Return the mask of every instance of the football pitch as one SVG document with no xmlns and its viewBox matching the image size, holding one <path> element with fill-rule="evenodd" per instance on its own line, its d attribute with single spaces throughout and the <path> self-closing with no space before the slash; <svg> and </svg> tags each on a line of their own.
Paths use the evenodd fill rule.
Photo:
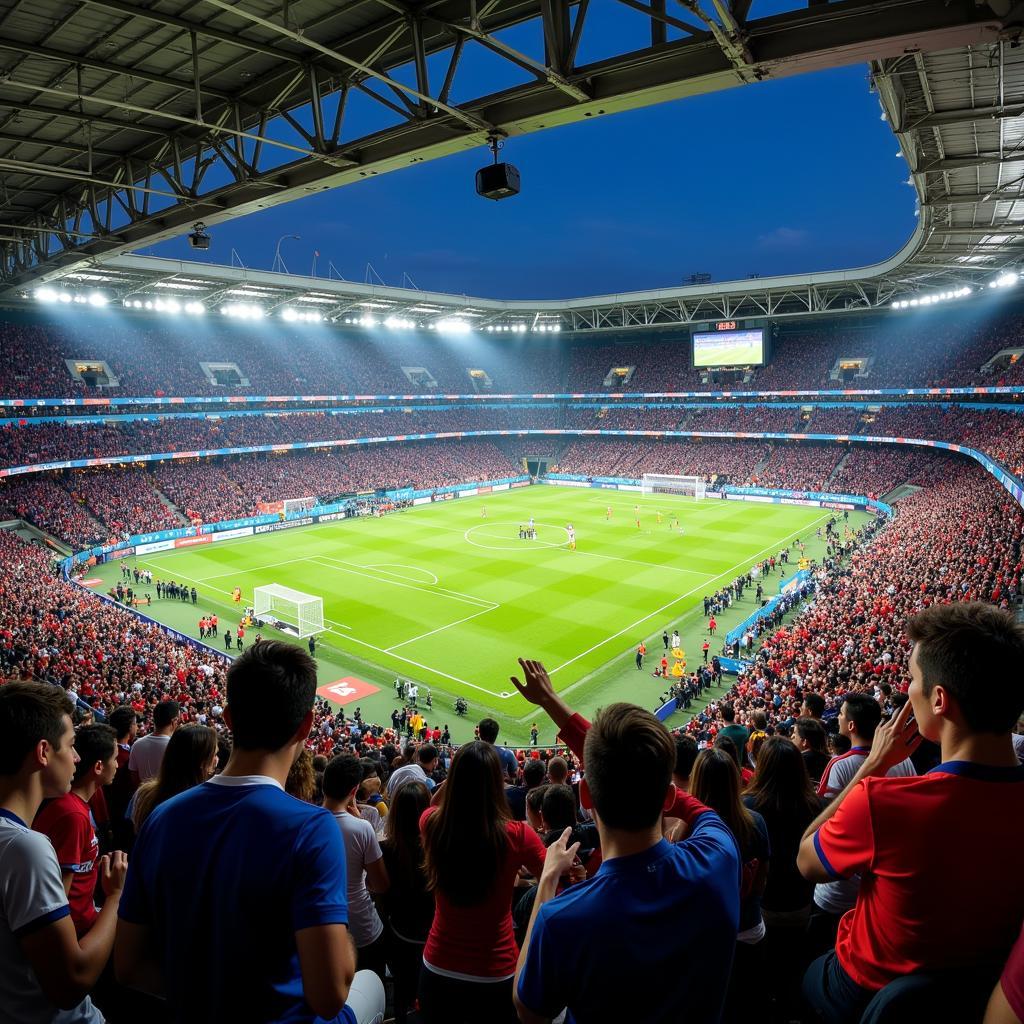
<svg viewBox="0 0 1024 1024">
<path fill-rule="evenodd" d="M 195 622 L 204 610 L 216 611 L 223 627 L 237 625 L 240 609 L 230 596 L 240 586 L 243 605 L 251 603 L 255 586 L 274 583 L 323 597 L 325 628 L 318 651 L 321 687 L 349 678 L 371 684 L 360 703 L 365 717 L 386 722 L 396 704 L 394 677 L 413 680 L 432 693 L 436 720 L 447 722 L 458 737 L 453 707 L 456 696 L 470 703 L 469 722 L 491 713 L 503 724 L 503 740 L 525 741 L 537 713 L 509 683 L 520 656 L 544 661 L 558 690 L 584 711 L 618 698 L 654 707 L 664 686 L 650 674 L 661 654 L 661 630 L 681 625 L 690 667 L 699 660 L 703 596 L 799 537 L 808 541 L 808 554 L 821 554 L 814 533 L 831 512 L 799 506 L 677 498 L 554 486 L 535 487 L 430 504 L 382 517 L 361 517 L 131 559 L 157 577 L 197 587 L 200 607 L 155 599 L 145 612 L 196 637 Z M 730 627 L 755 609 L 751 592 L 722 623 Z M 645 639 L 650 652 L 645 672 L 636 672 L 633 651 Z M 118 579 L 120 566 L 116 561 L 96 570 L 107 586 Z M 520 540 L 519 529 L 534 517 L 537 539 Z M 777 591 L 779 573 L 765 581 L 766 597 Z M 576 530 L 577 550 L 569 550 L 566 526 Z M 280 635 L 272 628 L 262 629 L 265 639 Z"/>
</svg>

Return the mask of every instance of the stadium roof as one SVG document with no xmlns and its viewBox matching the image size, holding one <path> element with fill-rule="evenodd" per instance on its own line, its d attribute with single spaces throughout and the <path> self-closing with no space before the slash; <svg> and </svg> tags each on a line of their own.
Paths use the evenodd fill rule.
<svg viewBox="0 0 1024 1024">
<path fill-rule="evenodd" d="M 0 288 L 11 301 L 47 281 L 106 288 L 114 299 L 175 293 L 209 303 L 237 301 L 239 289 L 272 306 L 305 305 L 342 317 L 360 308 L 384 316 L 433 319 L 461 315 L 488 326 L 546 322 L 572 331 L 874 308 L 905 298 L 983 284 L 1017 262 L 1024 237 L 1024 65 L 1020 17 L 1010 0 L 847 0 L 747 22 L 750 0 L 666 3 L 617 0 L 649 18 L 651 46 L 579 68 L 574 62 L 580 38 L 598 6 L 581 0 L 354 0 L 304 0 L 282 5 L 266 0 L 163 0 L 146 8 L 121 0 L 12 0 L 0 19 Z M 864 61 L 907 161 L 920 202 L 919 228 L 901 252 L 878 267 L 556 301 L 497 301 L 132 256 L 130 250 L 181 234 L 199 220 L 209 224 L 485 143 L 489 135 L 515 135 L 657 102 L 821 68 Z M 523 85 L 456 104 L 460 55 L 467 46 L 482 46 L 522 72 Z M 495 33 L 531 20 L 542 30 L 546 51 L 541 61 L 511 48 Z M 359 138 L 346 138 L 346 103 L 355 94 L 370 98 L 381 119 Z M 430 77 L 427 61 L 443 58 L 445 75 Z"/>
</svg>

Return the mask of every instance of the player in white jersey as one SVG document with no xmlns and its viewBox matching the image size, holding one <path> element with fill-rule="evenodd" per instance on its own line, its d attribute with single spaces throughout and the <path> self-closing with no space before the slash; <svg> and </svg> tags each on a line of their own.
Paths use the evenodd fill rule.
<svg viewBox="0 0 1024 1024">
<path fill-rule="evenodd" d="M 568 546 L 570 550 L 575 551 L 576 549 L 576 540 L 575 531 L 573 526 L 570 522 L 566 528 L 568 539 Z"/>
</svg>

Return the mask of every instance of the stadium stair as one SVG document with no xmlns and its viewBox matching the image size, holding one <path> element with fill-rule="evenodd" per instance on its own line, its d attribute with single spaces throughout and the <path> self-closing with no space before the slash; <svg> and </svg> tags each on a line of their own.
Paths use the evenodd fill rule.
<svg viewBox="0 0 1024 1024">
<path fill-rule="evenodd" d="M 190 522 L 179 507 L 157 486 L 155 481 L 150 478 L 150 483 L 154 492 L 159 500 L 166 506 L 176 519 L 181 526 L 188 526 Z"/>
<path fill-rule="evenodd" d="M 836 478 L 849 457 L 850 457 L 851 451 L 847 451 L 838 462 L 824 484 L 822 489 L 827 492 L 829 491 L 832 480 Z"/>
</svg>

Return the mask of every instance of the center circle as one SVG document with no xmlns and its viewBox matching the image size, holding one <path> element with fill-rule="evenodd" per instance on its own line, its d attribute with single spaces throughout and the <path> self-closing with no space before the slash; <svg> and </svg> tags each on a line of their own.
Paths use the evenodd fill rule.
<svg viewBox="0 0 1024 1024">
<path fill-rule="evenodd" d="M 501 551 L 519 551 L 540 548 L 554 548 L 565 547 L 568 541 L 567 528 L 550 524 L 535 522 L 534 526 L 537 532 L 537 538 L 532 540 L 520 539 L 518 535 L 519 526 L 527 526 L 526 520 L 521 523 L 514 521 L 502 521 L 477 524 L 465 531 L 464 538 L 469 544 L 486 550 Z M 483 536 L 484 540 L 476 539 Z"/>
</svg>

